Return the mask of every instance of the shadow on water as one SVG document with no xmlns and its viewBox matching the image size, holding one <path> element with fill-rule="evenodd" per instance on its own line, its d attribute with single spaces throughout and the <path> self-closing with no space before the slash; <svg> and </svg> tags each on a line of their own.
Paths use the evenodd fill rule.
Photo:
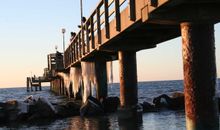
<svg viewBox="0 0 220 130">
<path fill-rule="evenodd" d="M 11 129 L 9 130 L 14 129 L 22 129 L 20 130 L 29 129 L 38 129 L 45 128 L 43 129 L 47 128 L 44 126 L 47 126 L 51 124 L 56 120 L 54 119 L 39 119 L 41 120 L 36 120 L 33 122 L 12 122 L 5 124 L 1 124 L 0 126 L 0 130 L 3 129 Z"/>
<path fill-rule="evenodd" d="M 183 110 L 175 111 L 166 110 L 164 111 L 153 113 L 145 113 L 143 116 L 143 121 L 144 119 L 143 126 L 143 127 L 148 129 L 151 130 L 185 130 L 185 112 Z"/>
<path fill-rule="evenodd" d="M 0 126 L 0 130 L 3 129 L 30 130 L 37 130 L 41 129 L 50 130 L 140 130 L 144 129 L 142 125 L 143 124 L 136 124 L 132 122 L 130 122 L 118 123 L 118 117 L 116 114 L 113 114 L 104 116 L 87 117 L 83 117 L 77 116 L 68 118 L 53 120 L 48 120 L 42 119 L 44 120 L 39 121 L 24 123 L 18 123 L 4 124 L 4 126 Z"/>
<path fill-rule="evenodd" d="M 143 128 L 142 124 L 136 124 L 133 122 L 128 122 L 120 123 L 118 122 L 118 118 L 117 114 L 111 114 L 109 115 L 104 116 L 88 117 L 82 117 L 78 116 L 66 119 L 66 121 L 57 121 L 57 122 L 52 124 L 51 127 L 52 125 L 54 130 L 55 128 L 56 130 L 59 125 L 59 128 L 67 130 L 142 130 Z M 55 127 L 56 125 L 56 128 Z"/>
<path fill-rule="evenodd" d="M 109 130 L 111 125 L 107 116 L 104 116 L 100 117 L 91 117 L 85 118 L 77 117 L 70 119 L 70 121 L 67 128 L 65 129 L 77 130 L 75 129 L 90 130 Z"/>
</svg>

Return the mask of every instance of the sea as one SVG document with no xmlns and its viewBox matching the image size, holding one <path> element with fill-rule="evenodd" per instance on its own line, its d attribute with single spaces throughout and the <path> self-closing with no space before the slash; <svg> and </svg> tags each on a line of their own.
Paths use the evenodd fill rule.
<svg viewBox="0 0 220 130">
<path fill-rule="evenodd" d="M 117 113 L 114 113 L 103 116 L 88 117 L 84 117 L 76 116 L 66 118 L 47 121 L 35 122 L 30 124 L 26 123 L 20 124 L 16 123 L 1 125 L 0 130 L 8 129 L 32 130 L 39 130 L 43 129 L 44 130 L 136 130 L 134 129 L 141 130 L 185 130 L 185 114 L 183 110 L 174 111 L 168 110 L 165 110 L 157 112 L 149 112 L 143 114 L 143 123 L 138 124 L 138 125 L 130 123 L 131 124 L 125 123 L 119 123 Z M 152 102 L 153 98 L 158 96 L 162 94 L 167 94 L 169 95 L 174 92 L 183 92 L 183 80 L 174 80 L 172 81 L 164 81 L 142 82 L 138 82 L 138 99 L 141 104 L 143 101 Z M 0 102 L 4 102 L 4 101 L 16 99 L 16 100 L 23 101 L 27 96 L 32 95 L 46 97 L 50 102 L 55 103 L 63 102 L 69 100 L 63 96 L 58 96 L 51 92 L 49 87 L 42 87 L 42 91 L 27 92 L 25 87 L 21 87 L 19 88 L 4 88 L 0 89 Z M 109 84 L 108 91 L 108 96 L 119 96 L 119 83 L 112 83 L 114 84 Z M 217 85 L 217 89 L 219 92 L 220 79 L 218 79 Z"/>
</svg>

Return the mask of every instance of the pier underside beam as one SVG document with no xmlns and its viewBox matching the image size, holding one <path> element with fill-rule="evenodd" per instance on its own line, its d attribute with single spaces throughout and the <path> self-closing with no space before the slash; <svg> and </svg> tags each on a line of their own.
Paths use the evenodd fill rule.
<svg viewBox="0 0 220 130">
<path fill-rule="evenodd" d="M 138 115 L 141 114 L 137 112 L 137 104 L 138 100 L 137 95 L 137 76 L 136 57 L 136 52 L 132 51 L 133 52 L 127 51 L 119 51 L 119 66 L 120 84 L 120 103 L 119 116 L 119 120 L 123 123 L 125 119 L 125 123 L 130 120 L 137 122 L 141 122 L 142 120 L 142 115 Z"/>
<path fill-rule="evenodd" d="M 186 23 L 181 23 L 182 42 L 183 52 L 184 79 L 184 86 L 185 104 L 186 120 L 186 124 L 187 130 L 201 130 L 206 129 L 215 130 L 219 130 L 219 123 L 217 103 L 217 98 L 215 97 L 216 79 L 216 68 L 215 55 L 214 32 L 214 24 L 210 23 L 203 23 L 203 24 L 184 22 Z"/>
</svg>

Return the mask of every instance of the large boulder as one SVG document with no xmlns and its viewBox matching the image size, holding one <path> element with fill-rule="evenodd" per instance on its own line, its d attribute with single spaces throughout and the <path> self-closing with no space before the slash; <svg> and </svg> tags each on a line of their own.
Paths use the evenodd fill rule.
<svg viewBox="0 0 220 130">
<path fill-rule="evenodd" d="M 0 121 L 1 123 L 5 122 L 5 121 L 6 113 L 5 115 L 6 112 L 4 108 L 5 107 L 5 103 L 0 103 Z"/>
<path fill-rule="evenodd" d="M 10 100 L 3 103 L 0 103 L 0 120 L 3 122 L 17 121 L 21 121 L 19 120 L 22 119 L 27 115 L 28 111 L 28 104 L 21 102 L 16 101 L 18 100 Z"/>
<path fill-rule="evenodd" d="M 56 111 L 54 107 L 46 98 L 40 97 L 39 97 L 37 101 L 29 106 L 29 112 L 30 118 L 29 116 L 28 120 L 32 120 L 44 118 L 51 118 L 55 117 L 56 113 Z"/>
<path fill-rule="evenodd" d="M 157 107 L 156 109 L 154 105 L 148 102 L 142 102 L 144 103 L 140 104 L 142 106 L 144 114 L 146 112 L 154 112 L 158 111 Z"/>
<path fill-rule="evenodd" d="M 84 104 L 81 106 L 80 111 L 80 115 L 83 116 L 93 116 L 100 115 L 104 114 L 104 110 L 102 104 L 95 98 L 91 96 L 89 96 Z"/>
<path fill-rule="evenodd" d="M 119 105 L 120 101 L 118 97 L 107 97 L 105 100 L 104 98 L 102 102 L 101 102 L 104 108 L 104 111 L 108 113 L 117 111 L 117 109 Z"/>
<path fill-rule="evenodd" d="M 165 94 L 163 94 L 153 99 L 153 103 L 154 103 L 156 108 L 165 108 L 169 109 L 174 110 L 184 109 L 184 95 L 182 94 L 172 94 L 175 95 L 171 97 Z"/>
<path fill-rule="evenodd" d="M 74 102 L 68 102 L 65 104 L 58 105 L 56 106 L 57 114 L 55 114 L 59 117 L 64 118 L 62 117 L 66 117 L 80 115 L 80 105 Z"/>
</svg>

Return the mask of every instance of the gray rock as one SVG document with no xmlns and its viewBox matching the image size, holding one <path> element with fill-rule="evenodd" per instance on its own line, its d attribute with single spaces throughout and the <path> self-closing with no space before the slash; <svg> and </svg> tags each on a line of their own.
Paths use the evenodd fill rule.
<svg viewBox="0 0 220 130">
<path fill-rule="evenodd" d="M 104 108 L 104 111 L 108 113 L 117 111 L 117 109 L 119 105 L 120 101 L 118 97 L 108 97 L 101 102 Z"/>
<path fill-rule="evenodd" d="M 75 103 L 76 102 L 67 102 L 67 103 L 62 105 L 58 105 L 56 106 L 57 114 L 58 117 L 68 117 L 73 116 L 80 115 L 80 111 L 79 113 L 80 109 L 80 105 Z"/>
<path fill-rule="evenodd" d="M 29 112 L 30 118 L 29 116 L 28 120 L 33 120 L 43 118 L 51 118 L 55 117 L 56 113 L 56 111 L 54 107 L 52 105 L 46 98 L 41 98 L 41 97 L 36 101 L 37 102 L 29 106 Z"/>
<path fill-rule="evenodd" d="M 102 115 L 104 114 L 104 110 L 102 105 L 101 104 L 98 100 L 91 96 L 89 96 L 86 102 L 81 106 L 80 111 L 80 115 L 83 116 L 91 116 Z"/>
</svg>

